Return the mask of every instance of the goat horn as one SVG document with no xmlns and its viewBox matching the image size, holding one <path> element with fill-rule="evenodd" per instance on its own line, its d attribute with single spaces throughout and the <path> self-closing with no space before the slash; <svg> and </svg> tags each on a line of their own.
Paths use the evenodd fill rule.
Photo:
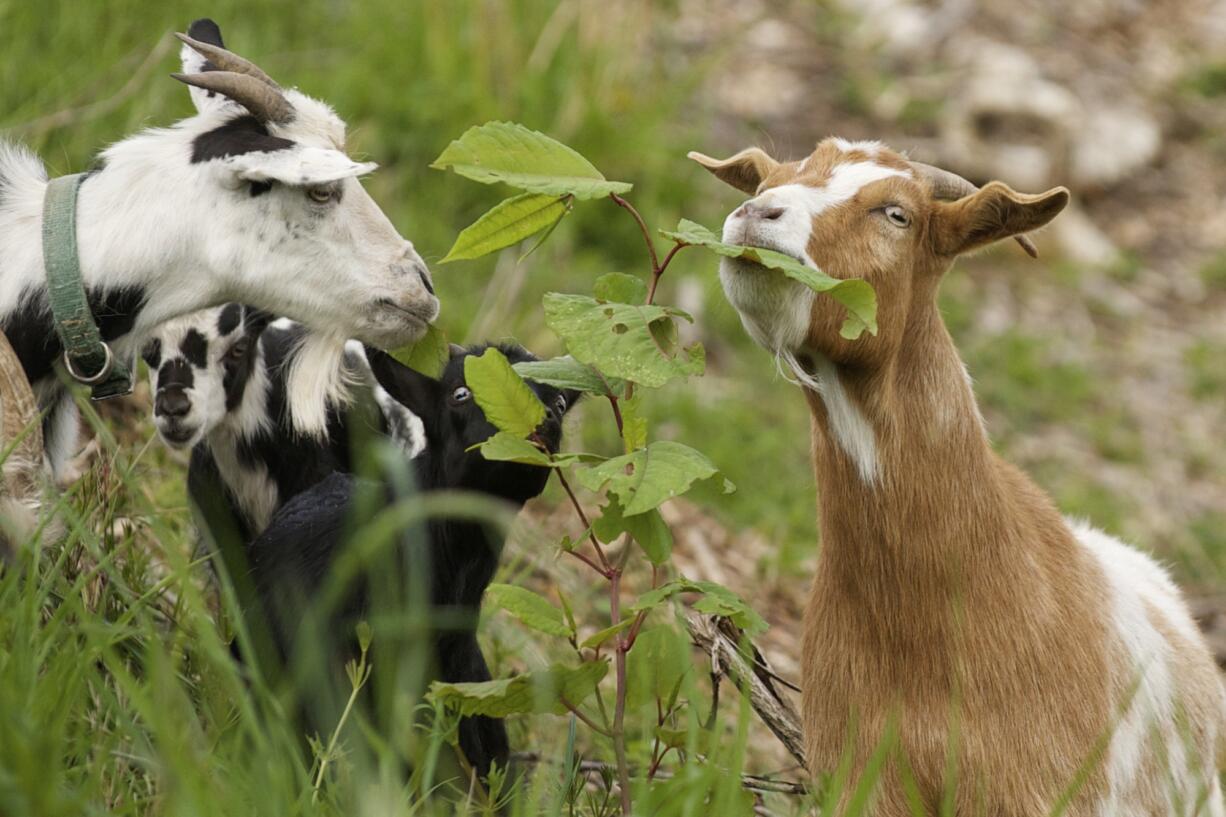
<svg viewBox="0 0 1226 817">
<path fill-rule="evenodd" d="M 912 160 L 909 164 L 917 173 L 928 180 L 932 187 L 934 197 L 938 199 L 954 200 L 979 192 L 979 187 L 959 175 L 935 166 Z M 1038 258 L 1037 248 L 1028 236 L 1018 235 L 1013 238 L 1031 258 Z"/>
<path fill-rule="evenodd" d="M 248 75 L 260 80 L 280 92 L 280 86 L 260 68 L 248 60 L 231 52 L 223 47 L 200 41 L 182 33 L 175 33 L 177 38 L 210 61 L 218 70 L 227 71 Z"/>
<path fill-rule="evenodd" d="M 19 510 L 36 507 L 42 490 L 42 467 L 44 460 L 42 430 L 38 418 L 37 402 L 20 362 L 3 332 L 0 332 L 0 455 L 8 450 L 0 476 L 0 511 L 6 518 L 0 519 L 0 556 L 11 555 L 13 548 L 6 540 L 23 528 L 20 518 L 7 518 Z M 23 437 L 14 446 L 14 440 L 24 433 Z"/>
<path fill-rule="evenodd" d="M 200 73 L 188 74 L 174 73 L 172 77 L 186 84 L 221 94 L 242 105 L 259 120 L 267 123 L 284 124 L 294 119 L 294 109 L 278 89 L 248 74 L 229 71 L 209 71 Z"/>
</svg>

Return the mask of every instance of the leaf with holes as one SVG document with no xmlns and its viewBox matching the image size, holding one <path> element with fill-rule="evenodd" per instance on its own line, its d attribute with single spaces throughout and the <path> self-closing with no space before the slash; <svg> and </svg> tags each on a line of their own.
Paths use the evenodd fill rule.
<svg viewBox="0 0 1226 817">
<path fill-rule="evenodd" d="M 625 381 L 617 378 L 605 377 L 591 367 L 576 360 L 568 355 L 547 360 L 537 361 L 525 361 L 513 364 L 513 369 L 525 379 L 563 389 L 570 389 L 598 395 L 621 396 L 625 390 Z"/>
<path fill-rule="evenodd" d="M 674 441 L 656 441 L 644 448 L 577 472 L 577 479 L 587 490 L 598 491 L 607 483 L 608 492 L 621 500 L 624 515 L 631 516 L 652 510 L 670 498 L 686 493 L 696 481 L 718 477 L 719 471 L 709 459 L 694 449 Z M 724 488 L 726 493 L 734 489 L 731 483 L 724 479 Z"/>
<path fill-rule="evenodd" d="M 420 373 L 433 378 L 439 377 L 449 357 L 449 344 L 443 331 L 434 325 L 429 325 L 425 334 L 413 345 L 400 348 L 392 352 L 392 356 L 399 362 Z"/>
<path fill-rule="evenodd" d="M 484 715 L 490 717 L 503 717 L 519 714 L 566 714 L 570 707 L 577 707 L 591 695 L 608 670 L 608 664 L 603 661 L 582 663 L 577 667 L 554 665 L 547 669 L 498 680 L 470 683 L 432 683 L 429 696 L 463 716 Z"/>
<path fill-rule="evenodd" d="M 668 582 L 661 586 L 642 595 L 631 609 L 632 613 L 653 609 L 679 593 L 695 593 L 701 596 L 692 606 L 699 612 L 728 618 L 751 637 L 768 629 L 765 620 L 734 592 L 716 582 L 688 580 L 683 576 Z"/>
<path fill-rule="evenodd" d="M 554 224 L 566 214 L 568 209 L 566 197 L 528 193 L 502 201 L 461 232 L 450 250 L 440 263 L 477 258 L 513 245 Z"/>
<path fill-rule="evenodd" d="M 493 583 L 486 588 L 485 601 L 488 610 L 501 609 L 519 620 L 528 627 L 550 635 L 565 637 L 574 636 L 574 631 L 567 625 L 562 612 L 543 597 L 525 588 L 507 584 Z"/>
<path fill-rule="evenodd" d="M 675 231 L 660 231 L 663 236 L 681 244 L 702 246 L 722 256 L 747 260 L 778 271 L 817 292 L 830 295 L 845 307 L 848 314 L 840 332 L 843 337 L 853 341 L 866 330 L 877 335 L 876 313 L 877 307 L 875 292 L 868 283 L 860 279 L 837 279 L 782 253 L 765 249 L 727 244 L 721 241 L 711 230 L 683 218 Z"/>
<path fill-rule="evenodd" d="M 594 367 L 606 375 L 631 381 L 652 388 L 661 386 L 673 379 L 702 374 L 705 368 L 705 355 L 700 343 L 684 348 L 676 342 L 675 318 L 692 319 L 685 312 L 670 307 L 600 302 L 587 296 L 547 293 L 543 300 L 546 323 L 563 340 L 574 359 Z"/>
<path fill-rule="evenodd" d="M 465 381 L 475 400 L 485 414 L 488 421 L 498 429 L 524 439 L 532 434 L 544 419 L 546 410 L 536 395 L 514 370 L 508 360 L 498 349 L 490 347 L 481 356 L 469 355 L 464 362 Z"/>
<path fill-rule="evenodd" d="M 608 180 L 582 155 L 554 139 L 515 123 L 505 122 L 491 122 L 470 129 L 447 147 L 430 167 L 437 169 L 450 169 L 462 176 L 486 184 L 500 182 L 533 193 L 555 196 L 571 195 L 578 199 L 591 199 L 628 192 L 633 185 Z"/>
</svg>

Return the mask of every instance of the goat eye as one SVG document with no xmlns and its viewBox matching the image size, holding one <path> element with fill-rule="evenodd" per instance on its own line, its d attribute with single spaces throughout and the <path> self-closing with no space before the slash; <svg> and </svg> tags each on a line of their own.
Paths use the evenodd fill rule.
<svg viewBox="0 0 1226 817">
<path fill-rule="evenodd" d="M 333 197 L 333 192 L 330 188 L 324 187 L 311 187 L 306 190 L 308 198 L 317 203 L 325 204 L 331 201 Z"/>
<path fill-rule="evenodd" d="M 889 205 L 882 209 L 887 218 L 893 225 L 903 228 L 908 227 L 910 223 L 910 218 L 906 210 L 899 206 L 895 205 Z"/>
<path fill-rule="evenodd" d="M 232 360 L 240 360 L 246 353 L 248 348 L 246 343 L 240 342 L 231 347 L 226 354 L 227 359 Z"/>
<path fill-rule="evenodd" d="M 565 414 L 567 407 L 567 402 L 565 396 L 559 394 L 554 402 L 555 411 L 560 415 Z"/>
<path fill-rule="evenodd" d="M 459 386 L 452 392 L 451 397 L 452 402 L 458 404 L 466 402 L 472 397 L 471 391 L 465 386 Z"/>
</svg>

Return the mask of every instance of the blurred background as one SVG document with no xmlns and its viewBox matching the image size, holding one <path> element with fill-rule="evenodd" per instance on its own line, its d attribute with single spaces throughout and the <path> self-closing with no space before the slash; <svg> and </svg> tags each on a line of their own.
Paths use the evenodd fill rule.
<svg viewBox="0 0 1226 817">
<path fill-rule="evenodd" d="M 571 0 L 415 0 L 180 3 L 148 0 L 79 3 L 0 0 L 0 135 L 29 143 L 57 174 L 85 169 L 98 149 L 142 126 L 167 124 L 192 112 L 186 89 L 167 76 L 178 64 L 170 33 L 202 15 L 219 21 L 229 47 L 257 62 L 279 80 L 332 103 L 349 124 L 351 152 L 381 163 L 366 185 L 429 263 L 443 257 L 457 233 L 506 193 L 427 168 L 447 144 L 471 125 L 494 119 L 515 120 L 574 146 L 610 177 L 636 185 L 629 197 L 652 226 L 670 228 L 681 215 L 715 228 L 740 197 L 684 158 L 689 149 L 721 156 L 755 143 L 782 160 L 803 156 L 825 135 L 875 139 L 981 182 L 997 178 L 1030 193 L 1063 183 L 1073 191 L 1073 205 L 1041 236 L 1038 262 L 1007 243 L 959 263 L 946 280 L 941 300 L 948 325 L 966 359 L 996 447 L 1053 494 L 1062 508 L 1158 554 L 1197 596 L 1226 592 L 1226 65 L 1226 0 L 681 0 L 670 2 Z M 665 508 L 679 535 L 678 559 L 692 577 L 717 579 L 746 594 L 773 626 L 767 644 L 785 676 L 796 668 L 795 630 L 817 544 L 807 411 L 800 395 L 746 336 L 720 291 L 712 256 L 688 251 L 670 269 L 658 298 L 695 314 L 691 335 L 708 349 L 707 377 L 651 395 L 648 405 L 656 433 L 703 449 L 742 490 Z M 582 202 L 539 251 L 433 267 L 445 332 L 456 342 L 513 337 L 543 357 L 560 353 L 544 325 L 539 296 L 551 290 L 583 292 L 604 271 L 646 272 L 638 228 L 611 203 Z M 587 582 L 551 560 L 557 496 L 549 492 L 530 512 L 507 570 L 519 576 L 546 569 L 559 584 Z M 164 518 L 188 526 L 180 463 L 154 444 L 139 461 L 148 478 L 135 483 Z M 147 388 L 124 407 L 106 407 L 122 439 L 139 449 L 152 438 Z M 602 406 L 592 404 L 570 426 L 570 448 L 609 451 L 614 436 Z M 493 647 L 515 669 L 522 643 Z"/>
</svg>

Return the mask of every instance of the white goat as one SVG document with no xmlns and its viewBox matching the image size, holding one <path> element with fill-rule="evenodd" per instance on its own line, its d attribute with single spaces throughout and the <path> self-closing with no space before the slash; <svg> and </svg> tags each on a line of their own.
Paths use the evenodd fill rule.
<svg viewBox="0 0 1226 817">
<path fill-rule="evenodd" d="M 403 239 L 356 178 L 375 169 L 374 163 L 355 162 L 344 153 L 345 126 L 329 106 L 292 89 L 282 89 L 254 65 L 223 49 L 219 30 L 210 20 L 193 22 L 182 53 L 184 75 L 199 113 L 168 128 L 146 129 L 111 146 L 101 153 L 101 165 L 81 185 L 77 210 L 80 269 L 87 296 L 104 340 L 121 356 L 131 355 L 136 337 L 169 318 L 237 299 L 309 324 L 324 341 L 315 345 L 326 369 L 339 358 L 345 338 L 355 337 L 377 346 L 399 346 L 417 339 L 439 311 L 427 269 L 409 241 Z M 42 208 L 47 178 L 42 163 L 21 147 L 0 142 L 0 328 L 11 342 L 42 407 L 47 412 L 46 446 L 53 470 L 58 470 L 75 448 L 77 424 L 74 404 L 51 370 L 62 351 L 50 314 L 41 243 Z M 302 361 L 292 403 L 303 410 L 295 416 L 302 431 L 322 434 L 325 413 L 314 361 Z"/>
<path fill-rule="evenodd" d="M 962 362 L 941 319 L 935 294 L 957 255 L 1044 226 L 1070 199 L 1065 188 L 1024 196 L 995 181 L 980 190 L 954 174 L 911 161 L 879 144 L 829 139 L 802 162 L 781 163 L 755 148 L 723 161 L 690 154 L 717 177 L 751 196 L 725 220 L 724 240 L 782 252 L 838 278 L 865 278 L 877 291 L 879 333 L 852 341 L 840 336 L 844 308 L 772 270 L 737 258 L 721 261 L 720 280 L 752 337 L 795 370 L 811 411 L 822 544 L 803 631 L 804 733 L 812 772 L 850 771 L 838 813 L 844 813 L 879 744 L 896 735 L 867 814 L 892 817 L 926 814 L 1099 817 L 1221 817 L 1225 812 L 1218 773 L 1226 710 L 1219 672 L 1174 583 L 1151 558 L 1084 524 L 1066 521 L 1039 487 L 992 451 Z"/>
</svg>

